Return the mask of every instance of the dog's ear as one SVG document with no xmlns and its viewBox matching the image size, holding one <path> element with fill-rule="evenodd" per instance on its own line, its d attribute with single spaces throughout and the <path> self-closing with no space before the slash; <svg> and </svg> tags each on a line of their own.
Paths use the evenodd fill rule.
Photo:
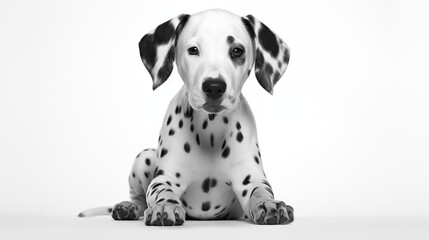
<svg viewBox="0 0 429 240">
<path fill-rule="evenodd" d="M 260 85 L 267 91 L 272 94 L 274 86 L 284 73 L 288 65 L 290 54 L 289 46 L 264 24 L 251 15 L 248 15 L 242 19 L 245 26 L 250 35 L 255 39 L 255 75 Z"/>
<path fill-rule="evenodd" d="M 159 25 L 156 29 L 143 36 L 139 43 L 140 55 L 144 65 L 151 75 L 153 82 L 153 90 L 154 90 L 168 79 L 173 69 L 173 65 L 175 57 L 175 46 L 177 37 L 189 18 L 189 15 L 183 14 Z"/>
</svg>

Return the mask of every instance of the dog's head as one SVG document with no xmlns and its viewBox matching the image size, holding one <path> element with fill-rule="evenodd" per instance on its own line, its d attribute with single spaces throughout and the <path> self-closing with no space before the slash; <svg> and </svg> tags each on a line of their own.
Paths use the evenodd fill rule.
<svg viewBox="0 0 429 240">
<path fill-rule="evenodd" d="M 145 66 L 153 78 L 153 90 L 165 82 L 172 72 L 174 59 L 176 60 L 179 74 L 184 82 L 187 92 L 190 105 L 197 110 L 202 109 L 210 113 L 218 113 L 224 110 L 231 111 L 235 109 L 240 99 L 241 90 L 244 83 L 250 74 L 253 64 L 255 64 L 255 74 L 258 81 L 263 88 L 272 94 L 274 86 L 281 77 L 286 69 L 289 61 L 289 48 L 280 38 L 261 22 L 252 16 L 241 17 L 223 10 L 209 10 L 193 15 L 181 15 L 162 24 L 142 38 L 139 44 L 141 58 Z"/>
</svg>

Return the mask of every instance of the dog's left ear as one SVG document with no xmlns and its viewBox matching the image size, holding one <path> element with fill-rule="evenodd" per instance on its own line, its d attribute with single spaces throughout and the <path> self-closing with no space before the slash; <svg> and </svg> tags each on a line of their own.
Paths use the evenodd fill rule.
<svg viewBox="0 0 429 240">
<path fill-rule="evenodd" d="M 143 36 L 139 43 L 140 55 L 144 65 L 151 75 L 153 82 L 153 90 L 154 90 L 168 79 L 172 71 L 175 57 L 175 49 L 176 39 L 186 23 L 190 15 L 183 14 L 159 25 L 156 29 Z"/>
<path fill-rule="evenodd" d="M 251 15 L 247 15 L 246 17 L 241 19 L 250 35 L 255 39 L 255 75 L 260 85 L 267 91 L 272 94 L 274 86 L 284 73 L 288 65 L 290 54 L 289 46 L 264 24 Z"/>
</svg>

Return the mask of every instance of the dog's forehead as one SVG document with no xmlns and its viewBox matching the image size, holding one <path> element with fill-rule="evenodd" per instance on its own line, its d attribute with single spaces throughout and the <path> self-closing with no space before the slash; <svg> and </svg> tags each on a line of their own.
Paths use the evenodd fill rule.
<svg viewBox="0 0 429 240">
<path fill-rule="evenodd" d="M 195 14 L 190 17 L 186 25 L 181 34 L 185 35 L 185 38 L 200 37 L 214 38 L 218 39 L 220 38 L 225 40 L 229 36 L 233 36 L 237 38 L 241 38 L 243 41 L 250 38 L 243 24 L 241 17 L 232 13 L 228 12 L 224 10 L 210 10 Z"/>
</svg>

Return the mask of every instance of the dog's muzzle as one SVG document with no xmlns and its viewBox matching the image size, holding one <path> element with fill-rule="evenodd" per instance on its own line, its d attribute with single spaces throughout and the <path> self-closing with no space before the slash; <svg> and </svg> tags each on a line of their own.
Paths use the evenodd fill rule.
<svg viewBox="0 0 429 240">
<path fill-rule="evenodd" d="M 221 104 L 222 100 L 222 96 L 223 96 L 226 90 L 227 86 L 224 80 L 220 78 L 207 78 L 203 83 L 202 85 L 202 89 L 206 97 L 206 101 L 203 106 L 203 110 L 204 109 L 209 112 L 216 113 L 221 111 L 225 108 Z"/>
</svg>

